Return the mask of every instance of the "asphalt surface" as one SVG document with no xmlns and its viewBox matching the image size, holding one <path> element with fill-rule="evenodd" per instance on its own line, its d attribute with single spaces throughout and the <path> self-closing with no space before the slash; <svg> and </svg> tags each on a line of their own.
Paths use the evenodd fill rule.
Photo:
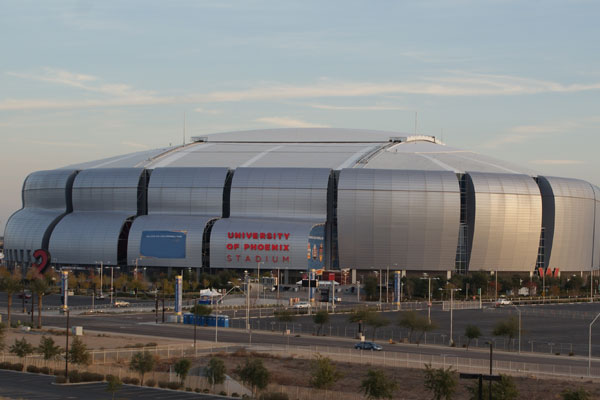
<svg viewBox="0 0 600 400">
<path fill-rule="evenodd" d="M 152 341 L 154 337 L 162 337 L 187 339 L 191 345 L 194 335 L 193 326 L 178 324 L 154 324 L 154 314 L 147 314 L 82 315 L 75 315 L 70 318 L 72 325 L 81 325 L 85 330 L 140 335 L 140 343 Z M 344 351 L 352 351 L 357 339 L 316 336 L 305 334 L 299 336 L 293 335 L 288 336 L 278 332 L 245 331 L 238 329 L 218 328 L 218 346 L 231 345 L 235 346 L 247 344 L 282 345 L 300 346 L 309 347 L 314 350 L 330 351 L 334 348 Z M 476 349 L 472 348 L 468 350 L 446 346 L 430 346 L 398 343 L 394 345 L 379 341 L 383 346 L 384 351 L 431 355 L 444 355 L 454 357 L 482 359 L 488 359 L 490 353 L 485 349 Z M 494 360 L 524 362 L 542 364 L 555 364 L 563 366 L 587 367 L 587 358 L 523 352 L 523 353 L 500 351 L 494 351 Z M 197 340 L 215 341 L 215 327 L 197 327 Z M 62 316 L 46 316 L 43 321 L 47 326 L 60 327 L 65 326 L 66 319 Z M 593 369 L 600 365 L 600 360 L 593 360 Z"/>
<path fill-rule="evenodd" d="M 11 399 L 52 400 L 72 399 L 99 400 L 105 400 L 112 397 L 106 389 L 108 384 L 104 383 L 74 384 L 70 385 L 53 385 L 55 377 L 43 375 L 0 370 L 0 395 Z M 150 399 L 182 400 L 187 399 L 222 399 L 230 397 L 193 393 L 182 391 L 167 390 L 129 385 L 123 385 L 115 394 L 115 399 L 133 399 L 137 398 Z"/>
</svg>

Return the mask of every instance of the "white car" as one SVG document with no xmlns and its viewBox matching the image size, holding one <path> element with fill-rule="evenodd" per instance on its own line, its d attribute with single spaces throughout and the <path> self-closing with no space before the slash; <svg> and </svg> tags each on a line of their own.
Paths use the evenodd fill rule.
<svg viewBox="0 0 600 400">
<path fill-rule="evenodd" d="M 512 305 L 512 301 L 508 300 L 510 299 L 503 298 L 497 299 L 496 306 L 508 305 Z"/>
<path fill-rule="evenodd" d="M 294 304 L 292 308 L 295 309 L 307 309 L 311 307 L 310 303 L 306 302 L 299 302 L 295 304 Z"/>
<path fill-rule="evenodd" d="M 131 304 L 129 302 L 125 301 L 118 301 L 118 300 L 114 302 L 114 306 L 117 307 L 127 307 Z"/>
</svg>

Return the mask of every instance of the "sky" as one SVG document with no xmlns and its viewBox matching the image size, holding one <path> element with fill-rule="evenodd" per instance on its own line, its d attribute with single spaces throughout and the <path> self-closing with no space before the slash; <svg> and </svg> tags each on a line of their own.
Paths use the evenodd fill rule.
<svg viewBox="0 0 600 400">
<path fill-rule="evenodd" d="M 552 1 L 468 0 L 366 1 L 259 1 L 46 1 L 0 0 L 0 233 L 12 213 L 21 207 L 21 186 L 28 173 L 126 153 L 182 143 L 184 123 L 187 136 L 235 130 L 290 127 L 362 128 L 434 135 L 449 145 L 507 160 L 535 170 L 544 175 L 580 178 L 600 186 L 598 147 L 600 143 L 600 1 Z"/>
</svg>

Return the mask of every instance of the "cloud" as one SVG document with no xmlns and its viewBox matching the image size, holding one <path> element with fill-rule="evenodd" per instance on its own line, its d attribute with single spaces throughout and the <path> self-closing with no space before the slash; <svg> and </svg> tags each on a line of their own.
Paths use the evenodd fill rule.
<svg viewBox="0 0 600 400">
<path fill-rule="evenodd" d="M 122 141 L 121 144 L 127 146 L 142 149 L 148 149 L 148 146 L 144 144 L 130 141 Z"/>
<path fill-rule="evenodd" d="M 580 124 L 569 121 L 564 121 L 560 122 L 555 122 L 533 125 L 525 125 L 515 126 L 503 134 L 488 142 L 483 144 L 483 147 L 490 148 L 495 148 L 507 144 L 521 143 L 524 142 L 537 139 L 542 136 L 547 135 L 551 135 L 568 131 L 578 128 Z"/>
<path fill-rule="evenodd" d="M 316 124 L 287 117 L 263 117 L 255 120 L 255 121 L 277 126 L 290 127 L 302 128 L 309 127 L 329 127 L 326 125 Z"/>
<path fill-rule="evenodd" d="M 578 84 L 567 84 L 512 76 L 481 74 L 456 71 L 440 77 L 426 77 L 413 79 L 409 82 L 353 82 L 322 79 L 314 83 L 299 85 L 279 83 L 265 83 L 245 89 L 204 93 L 192 93 L 181 96 L 164 96 L 152 91 L 140 90 L 123 83 L 103 83 L 101 79 L 95 76 L 51 68 L 44 68 L 41 73 L 7 72 L 10 76 L 65 86 L 97 94 L 97 99 L 0 99 L 0 110 L 56 109 L 125 106 L 132 105 L 181 104 L 195 103 L 200 104 L 222 102 L 263 101 L 273 101 L 289 99 L 329 98 L 333 97 L 350 98 L 386 95 L 470 96 L 487 96 L 520 95 L 543 93 L 561 93 L 600 90 L 600 83 Z M 326 108 L 335 106 L 326 106 L 318 104 L 316 108 L 358 110 L 358 108 Z M 385 105 L 374 105 L 370 110 L 379 110 L 388 109 Z M 199 107 L 195 111 L 211 113 L 217 112 Z"/>
<path fill-rule="evenodd" d="M 28 143 L 33 145 L 52 146 L 64 147 L 77 148 L 92 148 L 97 146 L 92 143 L 84 143 L 70 142 L 56 141 L 34 140 L 27 140 Z"/>
<path fill-rule="evenodd" d="M 205 109 L 201 107 L 198 107 L 193 110 L 196 112 L 201 113 L 214 115 L 219 114 L 223 113 L 222 112 L 221 110 L 215 110 Z"/>
<path fill-rule="evenodd" d="M 318 104 L 309 104 L 308 106 L 312 108 L 328 110 L 353 111 L 386 111 L 395 110 L 404 111 L 409 110 L 409 108 L 400 106 L 386 106 L 382 105 L 364 106 L 341 106 Z"/>
<path fill-rule="evenodd" d="M 585 164 L 585 162 L 580 160 L 569 160 L 565 159 L 561 160 L 559 159 L 551 160 L 553 159 L 548 159 L 546 160 L 534 160 L 530 161 L 531 164 L 546 165 L 568 165 Z"/>
</svg>

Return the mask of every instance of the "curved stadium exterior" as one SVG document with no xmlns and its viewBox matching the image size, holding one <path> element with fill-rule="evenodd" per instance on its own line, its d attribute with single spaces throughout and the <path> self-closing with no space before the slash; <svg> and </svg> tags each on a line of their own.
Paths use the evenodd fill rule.
<svg viewBox="0 0 600 400">
<path fill-rule="evenodd" d="M 141 152 L 28 175 L 23 186 L 23 208 L 12 215 L 5 230 L 5 254 L 9 265 L 30 265 L 35 249 L 48 249 L 53 265 L 90 266 L 99 264 L 124 266 L 205 268 L 276 269 L 303 271 L 313 268 L 371 270 L 386 269 L 415 271 L 533 271 L 538 268 L 554 271 L 589 271 L 600 267 L 600 189 L 582 180 L 543 176 L 506 162 L 446 146 L 434 138 L 379 131 L 317 128 L 313 129 L 282 129 L 223 133 L 193 138 L 192 144 Z"/>
</svg>

